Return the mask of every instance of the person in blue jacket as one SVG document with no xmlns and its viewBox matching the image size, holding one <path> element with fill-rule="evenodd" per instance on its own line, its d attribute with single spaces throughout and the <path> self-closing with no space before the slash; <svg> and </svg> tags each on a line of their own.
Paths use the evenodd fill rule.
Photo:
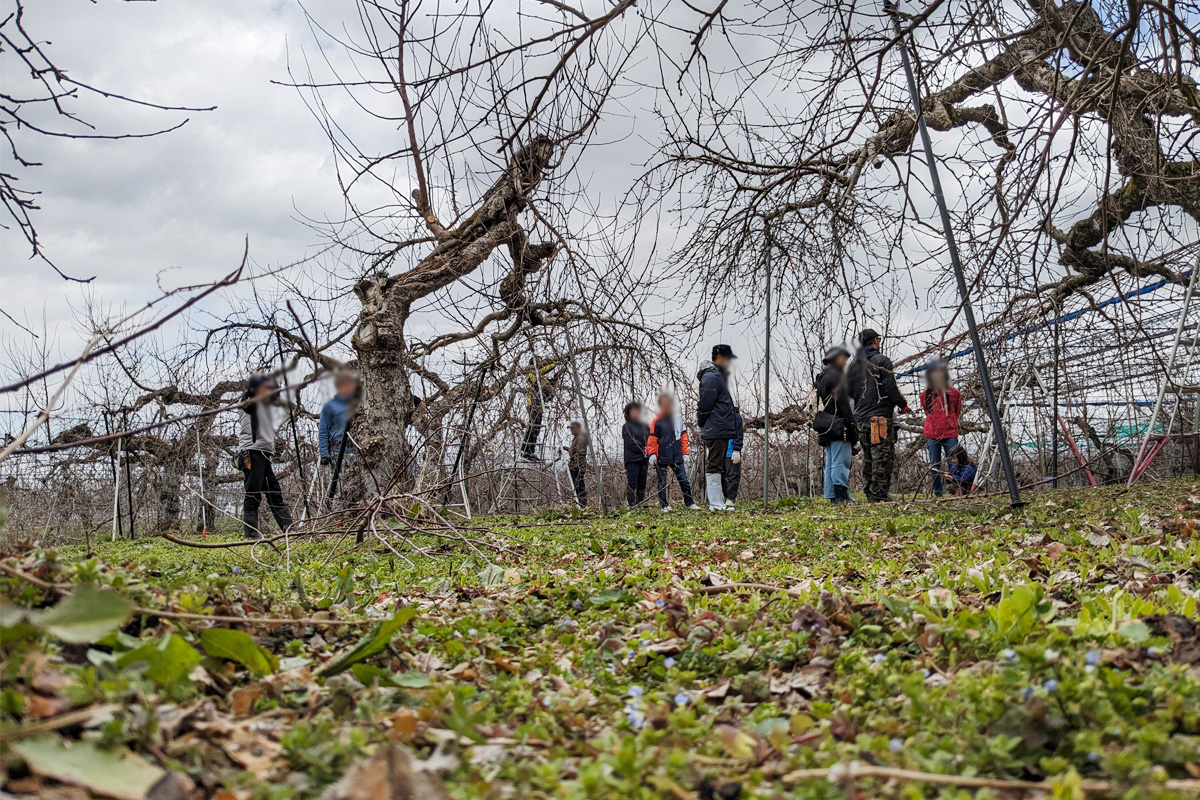
<svg viewBox="0 0 1200 800">
<path fill-rule="evenodd" d="M 331 465 L 336 459 L 342 439 L 345 434 L 351 409 L 355 402 L 357 391 L 357 378 L 352 372 L 340 372 L 335 377 L 335 385 L 336 395 L 324 404 L 319 419 L 319 445 L 320 465 Z M 345 454 L 352 454 L 355 450 L 348 441 Z"/>
<path fill-rule="evenodd" d="M 947 458 L 949 462 L 947 471 L 942 474 L 959 496 L 970 493 L 977 475 L 977 467 L 971 460 L 969 455 L 963 446 L 959 445 L 952 448 Z"/>
<path fill-rule="evenodd" d="M 698 421 L 705 447 L 705 477 L 708 500 L 710 510 L 726 510 L 722 483 L 725 469 L 725 458 L 729 443 L 738 433 L 735 407 L 728 385 L 729 368 L 735 356 L 728 344 L 718 344 L 712 348 L 712 359 L 701 363 L 697 376 L 699 384 Z"/>
<path fill-rule="evenodd" d="M 740 483 L 741 473 L 742 451 L 744 443 L 744 422 L 739 407 L 735 407 L 735 437 L 730 439 L 726 449 L 722 479 L 722 486 L 726 508 L 732 508 L 738 494 Z"/>
</svg>

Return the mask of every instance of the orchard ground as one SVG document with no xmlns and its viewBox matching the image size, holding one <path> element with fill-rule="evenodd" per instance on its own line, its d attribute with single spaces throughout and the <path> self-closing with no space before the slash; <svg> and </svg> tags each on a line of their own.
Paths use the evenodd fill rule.
<svg viewBox="0 0 1200 800">
<path fill-rule="evenodd" d="M 1036 494 L 1018 511 L 998 499 L 843 507 L 805 500 L 763 510 L 475 518 L 473 536 L 494 543 L 490 564 L 464 545 L 429 538 L 425 557 L 399 539 L 336 542 L 337 536 L 277 546 L 192 549 L 158 538 L 49 551 L 28 548 L 10 534 L 0 566 L 4 616 L 0 735 L 10 796 L 267 799 L 416 797 L 729 798 L 1200 797 L 1200 645 L 1196 588 L 1200 580 L 1200 484 L 1192 481 Z"/>
</svg>

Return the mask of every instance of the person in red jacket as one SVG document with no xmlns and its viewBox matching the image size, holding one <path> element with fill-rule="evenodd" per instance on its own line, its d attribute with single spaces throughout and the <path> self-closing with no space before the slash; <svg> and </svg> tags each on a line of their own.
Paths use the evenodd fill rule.
<svg viewBox="0 0 1200 800">
<path fill-rule="evenodd" d="M 680 415 L 676 410 L 675 397 L 666 391 L 658 397 L 659 411 L 650 424 L 646 447 L 649 467 L 656 469 L 657 491 L 660 507 L 665 512 L 672 511 L 667 499 L 667 488 L 668 470 L 673 472 L 683 494 L 685 508 L 696 509 L 686 469 L 690 454 L 688 435 Z"/>
<path fill-rule="evenodd" d="M 962 406 L 961 393 L 951 385 L 948 367 L 943 360 L 929 366 L 926 371 L 927 385 L 920 395 L 921 405 L 925 415 L 923 431 L 927 446 L 933 491 L 937 497 L 943 494 L 943 473 L 948 470 L 950 453 L 959 444 L 959 422 Z"/>
</svg>

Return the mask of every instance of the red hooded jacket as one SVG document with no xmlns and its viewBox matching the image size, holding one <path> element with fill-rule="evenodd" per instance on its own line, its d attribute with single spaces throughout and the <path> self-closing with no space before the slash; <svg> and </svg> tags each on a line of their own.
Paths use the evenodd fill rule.
<svg viewBox="0 0 1200 800">
<path fill-rule="evenodd" d="M 959 420 L 962 408 L 961 392 L 950 386 L 945 392 L 930 393 L 928 389 L 921 391 L 921 405 L 926 415 L 923 426 L 923 435 L 929 439 L 959 438 Z"/>
</svg>

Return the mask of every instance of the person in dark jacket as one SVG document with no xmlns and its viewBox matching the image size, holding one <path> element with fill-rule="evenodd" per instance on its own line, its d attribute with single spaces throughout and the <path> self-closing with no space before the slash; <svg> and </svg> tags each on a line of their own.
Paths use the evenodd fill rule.
<svg viewBox="0 0 1200 800">
<path fill-rule="evenodd" d="M 724 462 L 729 440 L 736 436 L 735 406 L 727 384 L 731 362 L 736 357 L 728 344 L 718 344 L 712 348 L 712 360 L 701 362 L 697 375 L 699 384 L 698 421 L 705 447 L 705 463 L 704 467 L 708 500 L 710 510 L 726 510 L 722 485 Z"/>
<path fill-rule="evenodd" d="M 881 336 L 869 327 L 861 333 L 859 339 L 861 346 L 847 372 L 847 380 L 859 440 L 864 456 L 864 481 L 868 502 L 888 501 L 894 463 L 896 432 L 893 416 L 896 409 L 909 413 L 908 402 L 900 391 L 895 376 L 893 362 L 880 352 Z"/>
<path fill-rule="evenodd" d="M 923 429 L 930 465 L 931 482 L 935 496 L 940 496 L 944 493 L 942 477 L 950 460 L 950 453 L 959 445 L 959 421 L 962 405 L 961 393 L 950 384 L 949 369 L 943 360 L 930 365 L 926 371 L 927 386 L 920 394 L 921 407 L 925 415 Z"/>
<path fill-rule="evenodd" d="M 722 478 L 722 487 L 726 507 L 731 510 L 739 492 L 741 473 L 742 451 L 744 444 L 744 422 L 739 407 L 735 407 L 735 436 L 730 439 L 726 450 Z"/>
<path fill-rule="evenodd" d="M 589 434 L 583 431 L 581 421 L 572 421 L 569 426 L 572 437 L 571 443 L 563 448 L 568 454 L 568 470 L 578 505 L 581 509 L 587 506 L 588 497 L 585 479 L 587 467 L 587 454 L 589 442 Z"/>
<path fill-rule="evenodd" d="M 650 428 L 641 420 L 642 408 L 641 404 L 635 401 L 627 404 L 623 411 L 625 422 L 622 428 L 623 457 L 627 480 L 626 492 L 628 505 L 631 509 L 644 503 L 646 494 L 649 458 L 647 451 L 647 442 Z"/>
<path fill-rule="evenodd" d="M 851 354 L 839 346 L 828 351 L 823 360 L 823 369 L 816 379 L 817 411 L 812 426 L 818 437 L 818 443 L 825 451 L 824 496 L 834 504 L 852 502 L 849 489 L 849 484 L 853 450 L 857 446 L 858 436 L 844 370 Z"/>
<path fill-rule="evenodd" d="M 279 388 L 269 375 L 256 373 L 248 379 L 239 410 L 238 465 L 244 477 L 243 534 L 246 539 L 260 539 L 259 512 L 262 501 L 266 501 L 280 530 L 285 532 L 292 523 L 291 511 L 283 498 L 280 484 L 273 471 L 272 460 L 275 449 L 275 422 L 271 407 L 279 403 Z"/>
<path fill-rule="evenodd" d="M 650 423 L 646 451 L 649 458 L 648 464 L 656 470 L 657 493 L 661 509 L 665 512 L 671 511 L 666 492 L 668 468 L 674 473 L 683 495 L 685 508 L 696 509 L 685 466 L 690 458 L 688 434 L 681 417 L 677 412 L 674 397 L 669 393 L 663 392 L 658 399 L 658 413 Z"/>
<path fill-rule="evenodd" d="M 949 466 L 944 473 L 945 479 L 951 483 L 957 495 L 970 494 L 977 475 L 977 467 L 971 460 L 969 455 L 963 446 L 959 445 L 953 448 L 948 455 Z"/>
</svg>

